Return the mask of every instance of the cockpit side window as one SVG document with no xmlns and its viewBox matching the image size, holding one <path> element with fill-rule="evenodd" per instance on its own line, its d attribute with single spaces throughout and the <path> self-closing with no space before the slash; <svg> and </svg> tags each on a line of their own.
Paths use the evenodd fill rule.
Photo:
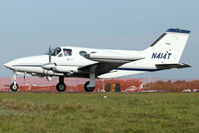
<svg viewBox="0 0 199 133">
<path fill-rule="evenodd" d="M 63 49 L 64 56 L 71 56 L 72 54 L 72 50 L 70 49 Z"/>
<path fill-rule="evenodd" d="M 59 57 L 63 57 L 63 54 L 61 53 L 57 56 Z"/>
</svg>

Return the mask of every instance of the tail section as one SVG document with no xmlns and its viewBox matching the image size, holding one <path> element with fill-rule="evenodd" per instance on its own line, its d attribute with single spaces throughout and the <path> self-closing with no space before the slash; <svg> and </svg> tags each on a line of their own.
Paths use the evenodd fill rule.
<svg viewBox="0 0 199 133">
<path fill-rule="evenodd" d="M 182 54 L 189 36 L 190 32 L 190 31 L 186 30 L 176 29 L 169 29 L 159 37 L 150 47 L 143 51 L 136 51 L 134 54 L 132 51 L 132 57 L 141 57 L 131 62 L 118 67 L 119 68 L 114 68 L 114 71 L 99 76 L 99 78 L 114 78 L 123 76 L 127 76 L 137 74 L 149 72 L 159 71 L 162 70 L 176 68 L 180 69 L 181 68 L 191 67 L 190 65 L 183 63 L 179 63 Z"/>
<path fill-rule="evenodd" d="M 182 54 L 187 41 L 190 33 L 191 32 L 187 30 L 175 29 L 169 29 L 159 37 L 148 49 L 144 50 L 144 55 L 145 53 L 147 62 L 155 64 L 178 64 L 180 60 Z"/>
</svg>

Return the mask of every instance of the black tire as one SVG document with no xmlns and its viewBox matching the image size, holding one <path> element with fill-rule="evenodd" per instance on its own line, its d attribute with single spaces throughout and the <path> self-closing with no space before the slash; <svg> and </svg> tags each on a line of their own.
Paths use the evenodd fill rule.
<svg viewBox="0 0 199 133">
<path fill-rule="evenodd" d="M 85 90 L 88 92 L 92 92 L 95 88 L 96 87 L 88 87 L 86 86 L 90 83 L 89 82 L 88 80 L 84 85 Z"/>
<path fill-rule="evenodd" d="M 66 86 L 65 83 L 61 82 L 59 82 L 56 86 L 57 91 L 62 92 L 64 92 L 66 90 Z"/>
<path fill-rule="evenodd" d="M 10 90 L 13 91 L 17 91 L 19 87 L 18 88 L 18 84 L 17 83 L 15 87 L 14 83 L 14 81 L 10 86 Z"/>
</svg>

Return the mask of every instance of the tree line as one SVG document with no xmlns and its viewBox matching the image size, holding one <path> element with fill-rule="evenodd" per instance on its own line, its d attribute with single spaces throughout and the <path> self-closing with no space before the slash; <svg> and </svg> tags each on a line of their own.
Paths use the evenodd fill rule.
<svg viewBox="0 0 199 133">
<path fill-rule="evenodd" d="M 170 80 L 166 81 L 162 81 L 158 80 L 160 81 L 152 82 L 148 83 L 144 85 L 144 89 L 150 89 L 162 91 L 169 91 L 167 92 L 176 91 L 181 91 L 185 89 L 189 89 L 191 90 L 195 89 L 199 89 L 199 80 L 188 81 L 184 80 L 178 80 L 173 82 Z"/>
</svg>

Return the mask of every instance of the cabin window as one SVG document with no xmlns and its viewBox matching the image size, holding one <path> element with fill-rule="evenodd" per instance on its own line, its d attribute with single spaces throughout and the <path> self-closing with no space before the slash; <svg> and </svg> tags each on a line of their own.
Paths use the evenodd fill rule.
<svg viewBox="0 0 199 133">
<path fill-rule="evenodd" d="M 72 54 L 72 50 L 70 49 L 63 49 L 64 56 L 71 56 Z"/>
<path fill-rule="evenodd" d="M 87 55 L 87 52 L 85 51 L 81 51 L 78 53 L 82 56 Z"/>
</svg>

